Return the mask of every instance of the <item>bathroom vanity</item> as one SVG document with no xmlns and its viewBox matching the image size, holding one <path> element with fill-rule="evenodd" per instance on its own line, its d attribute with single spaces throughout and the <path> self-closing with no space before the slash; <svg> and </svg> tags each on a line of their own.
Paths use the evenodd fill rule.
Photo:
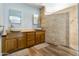
<svg viewBox="0 0 79 59">
<path fill-rule="evenodd" d="M 44 42 L 45 40 L 45 30 L 35 30 L 33 31 L 25 31 L 23 32 L 19 31 L 15 31 L 11 32 L 6 35 L 3 35 L 2 38 L 2 51 L 3 55 L 9 54 L 16 51 L 26 48 L 28 48 L 33 46 Z"/>
</svg>

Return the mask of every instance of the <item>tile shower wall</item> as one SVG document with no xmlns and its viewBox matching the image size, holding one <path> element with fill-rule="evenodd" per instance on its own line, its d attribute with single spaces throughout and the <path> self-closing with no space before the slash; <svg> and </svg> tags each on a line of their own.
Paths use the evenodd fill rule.
<svg viewBox="0 0 79 59">
<path fill-rule="evenodd" d="M 77 18 L 77 5 L 75 5 L 71 7 L 59 11 L 54 13 L 55 14 L 49 15 L 45 17 L 45 22 L 44 25 L 43 25 L 44 29 L 48 29 L 46 30 L 46 41 L 53 44 L 55 43 L 55 44 L 61 44 L 61 43 L 66 44 L 66 42 L 62 40 L 65 40 L 66 38 L 65 38 L 66 32 L 65 31 L 66 28 L 64 27 L 65 26 L 65 20 L 66 20 L 66 17 L 62 14 L 61 13 L 66 13 L 67 12 L 69 13 L 69 47 L 73 48 L 74 50 L 78 50 L 78 24 L 77 21 L 78 21 L 78 18 Z M 60 14 L 59 16 L 57 14 Z M 64 17 L 63 19 L 62 17 Z M 60 17 L 59 17 L 60 16 Z M 64 22 L 64 23 L 63 23 Z M 63 25 L 62 25 L 63 24 Z M 61 41 L 62 41 L 62 42 Z M 61 43 L 60 43 L 61 42 Z"/>
<path fill-rule="evenodd" d="M 59 45 L 60 44 L 66 46 L 67 46 L 68 41 L 67 43 L 68 40 L 66 38 L 66 34 L 67 36 L 66 31 L 66 21 L 68 18 L 68 14 L 66 13 L 62 14 L 55 14 L 48 16 L 46 16 L 47 21 L 46 26 L 46 32 L 47 30 L 46 37 L 46 42 L 54 43 L 55 44 Z"/>
</svg>

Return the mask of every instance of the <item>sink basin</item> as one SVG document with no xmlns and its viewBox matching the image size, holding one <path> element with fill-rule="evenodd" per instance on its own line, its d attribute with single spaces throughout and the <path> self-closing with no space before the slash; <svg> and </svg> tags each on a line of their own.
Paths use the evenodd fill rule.
<svg viewBox="0 0 79 59">
<path fill-rule="evenodd" d="M 35 30 L 36 30 L 39 31 L 37 30 L 42 30 L 42 28 L 35 28 Z"/>
<path fill-rule="evenodd" d="M 22 29 L 18 28 L 20 29 L 16 28 L 12 28 L 9 30 L 14 31 L 20 31 Z"/>
</svg>

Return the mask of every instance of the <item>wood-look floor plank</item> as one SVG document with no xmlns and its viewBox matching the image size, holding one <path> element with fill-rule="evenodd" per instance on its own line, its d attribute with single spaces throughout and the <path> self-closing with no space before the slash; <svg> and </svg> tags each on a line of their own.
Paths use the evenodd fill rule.
<svg viewBox="0 0 79 59">
<path fill-rule="evenodd" d="M 51 50 L 51 53 L 55 54 L 55 56 L 60 56 L 60 54 L 56 51 L 53 50 L 53 49 L 46 47 L 46 50 L 47 48 L 50 52 Z"/>
<path fill-rule="evenodd" d="M 25 57 L 25 55 L 28 56 L 73 56 L 75 54 L 72 50 L 72 49 L 61 46 L 58 46 L 49 44 L 49 45 L 42 47 L 44 46 L 39 46 L 42 48 L 35 47 L 27 48 L 23 50 L 13 53 L 12 56 L 14 55 L 15 57 L 15 55 L 18 56 L 23 54 Z M 8 54 L 8 56 L 9 56 L 9 55 Z"/>
<path fill-rule="evenodd" d="M 37 50 L 44 56 L 48 56 L 47 52 L 42 49 Z"/>
<path fill-rule="evenodd" d="M 74 50 L 66 47 L 59 46 L 59 48 L 62 48 L 60 49 L 74 56 L 78 55 L 77 54 L 77 51 Z"/>
<path fill-rule="evenodd" d="M 76 55 L 76 51 L 75 53 L 72 49 L 62 46 L 55 47 L 52 45 L 49 46 L 53 47 L 54 47 L 54 48 L 59 50 L 62 51 L 62 52 L 67 54 L 68 55 L 74 55 L 72 56 Z"/>
<path fill-rule="evenodd" d="M 63 51 L 56 47 L 55 47 L 47 46 L 49 47 L 45 47 L 56 53 L 58 57 L 59 56 L 69 56 L 71 55 Z"/>
<path fill-rule="evenodd" d="M 31 48 L 29 48 L 29 50 L 27 51 L 29 51 L 28 55 L 31 56 L 35 56 L 36 52 Z"/>
<path fill-rule="evenodd" d="M 44 55 L 51 56 L 55 56 L 55 54 L 54 53 L 50 53 L 52 52 L 45 48 L 39 50 L 44 50 L 42 51 L 46 54 Z"/>
<path fill-rule="evenodd" d="M 36 52 L 35 56 L 43 56 L 42 52 L 41 54 L 40 51 L 36 48 L 34 47 L 30 48 Z"/>
</svg>

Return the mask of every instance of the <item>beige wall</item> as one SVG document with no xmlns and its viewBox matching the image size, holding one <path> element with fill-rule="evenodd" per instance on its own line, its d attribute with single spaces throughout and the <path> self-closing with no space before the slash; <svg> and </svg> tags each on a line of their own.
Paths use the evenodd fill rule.
<svg viewBox="0 0 79 59">
<path fill-rule="evenodd" d="M 77 25 L 79 25 L 77 24 L 77 20 L 79 20 L 77 19 L 77 5 L 75 5 L 71 7 L 59 11 L 54 13 L 54 14 L 46 16 L 45 19 L 46 20 L 44 24 L 42 27 L 44 27 L 46 29 L 46 40 L 47 42 L 54 43 L 55 41 L 58 41 L 59 42 L 58 40 L 54 39 L 54 37 L 58 37 L 58 36 L 56 36 L 56 35 L 54 36 L 54 32 L 51 32 L 51 30 L 55 29 L 55 27 L 59 25 L 59 23 L 56 24 L 52 26 L 51 23 L 53 23 L 53 21 L 50 21 L 50 19 L 54 20 L 54 18 L 57 18 L 57 17 L 54 17 L 55 14 L 61 14 L 61 13 L 66 13 L 67 12 L 69 13 L 69 46 L 74 49 L 77 50 L 77 47 L 78 47 L 78 42 L 77 41 L 78 40 L 78 35 L 77 35 L 78 34 L 78 31 L 77 30 L 78 30 L 78 28 Z M 50 31 L 49 30 L 47 30 L 47 28 L 50 28 L 51 29 Z M 54 17 L 53 19 L 51 17 Z M 58 19 L 61 20 L 61 18 Z M 51 34 L 48 33 L 50 32 Z M 61 29 L 62 27 L 60 27 Z M 62 16 L 63 17 L 63 15 Z M 50 26 L 51 26 L 51 27 Z M 49 32 L 48 31 L 49 31 Z M 60 36 L 59 36 L 60 37 Z M 54 39 L 54 40 L 53 39 Z M 63 40 L 63 39 L 62 40 Z"/>
</svg>

